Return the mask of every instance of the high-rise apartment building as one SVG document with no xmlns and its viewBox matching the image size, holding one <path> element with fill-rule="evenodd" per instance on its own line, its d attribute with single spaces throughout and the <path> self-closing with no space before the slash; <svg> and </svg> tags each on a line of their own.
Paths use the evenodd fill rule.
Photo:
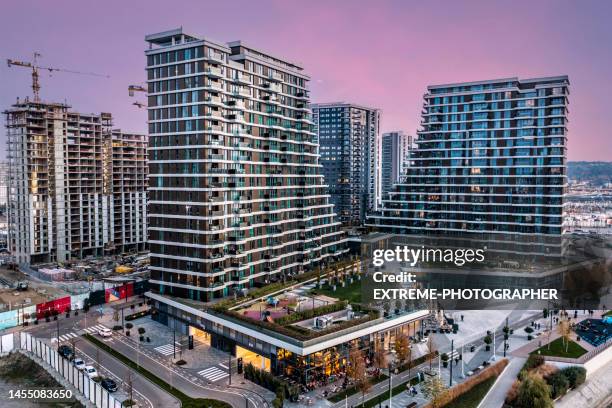
<svg viewBox="0 0 612 408">
<path fill-rule="evenodd" d="M 147 236 L 146 227 L 146 188 L 147 184 L 146 149 L 146 136 L 126 135 L 117 130 L 112 131 L 112 118 L 109 113 L 83 114 L 70 111 L 66 104 L 33 102 L 26 99 L 5 111 L 8 141 L 9 183 L 8 211 L 9 219 L 9 248 L 18 263 L 31 264 L 50 262 L 59 262 L 118 251 L 137 250 L 144 249 Z M 114 178 L 114 171 L 119 171 L 125 179 Z M 123 220 L 116 225 L 114 220 Z"/>
<path fill-rule="evenodd" d="M 321 172 L 308 103 L 308 77 L 300 66 L 246 45 L 240 41 L 223 44 L 177 30 L 147 35 L 148 104 L 150 145 L 149 225 L 151 260 L 151 283 L 154 291 L 164 295 L 207 301 L 296 274 L 346 252 L 346 239 L 339 229 Z"/>
<path fill-rule="evenodd" d="M 409 156 L 412 145 L 412 136 L 404 133 L 403 131 L 394 131 L 383 134 L 380 145 L 381 151 L 381 188 L 383 197 L 387 192 L 391 191 L 393 184 L 399 181 L 400 177 L 409 165 Z"/>
<path fill-rule="evenodd" d="M 411 154 L 412 165 L 403 179 L 383 202 L 382 210 L 368 221 L 370 225 L 379 227 L 385 231 L 401 234 L 437 231 L 446 234 L 460 234 L 466 232 L 494 234 L 500 233 L 525 235 L 558 236 L 562 233 L 562 214 L 566 184 L 566 151 L 569 81 L 567 76 L 521 80 L 514 78 L 443 85 L 429 86 L 424 98 L 422 130 L 418 131 L 417 147 Z"/>
<path fill-rule="evenodd" d="M 325 180 L 340 221 L 347 226 L 359 226 L 365 222 L 366 214 L 376 209 L 381 194 L 380 185 L 380 151 L 378 145 L 380 110 L 348 103 L 332 103 L 312 104 L 313 118 L 315 125 Z"/>
<path fill-rule="evenodd" d="M 4 161 L 0 163 L 0 215 L 5 215 L 7 207 L 8 199 L 8 162 Z"/>
</svg>

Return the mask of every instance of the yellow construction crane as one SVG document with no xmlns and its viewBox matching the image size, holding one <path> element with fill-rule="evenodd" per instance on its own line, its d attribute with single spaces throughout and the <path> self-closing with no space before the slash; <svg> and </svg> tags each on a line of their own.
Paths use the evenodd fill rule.
<svg viewBox="0 0 612 408">
<path fill-rule="evenodd" d="M 38 59 L 42 55 L 35 51 L 32 62 L 7 59 L 8 67 L 15 66 L 26 68 L 31 68 L 32 72 L 32 89 L 35 102 L 40 102 L 40 91 L 39 70 L 46 70 L 51 74 L 54 72 L 62 72 L 75 74 L 96 76 L 110 78 L 110 76 L 92 72 L 84 72 L 51 67 L 45 67 L 38 65 Z"/>
<path fill-rule="evenodd" d="M 143 86 L 139 85 L 129 85 L 128 88 L 129 95 L 130 97 L 134 97 L 135 96 L 135 92 L 142 92 L 146 93 L 147 89 Z M 133 105 L 137 106 L 139 108 L 145 108 L 147 107 L 146 103 L 144 103 L 136 101 L 137 102 L 133 102 Z"/>
</svg>

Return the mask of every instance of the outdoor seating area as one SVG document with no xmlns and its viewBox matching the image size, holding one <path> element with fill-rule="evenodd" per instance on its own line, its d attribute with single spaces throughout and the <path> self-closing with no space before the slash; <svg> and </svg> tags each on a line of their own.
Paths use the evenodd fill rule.
<svg viewBox="0 0 612 408">
<path fill-rule="evenodd" d="M 305 311 L 322 306 L 330 303 L 328 298 L 313 296 L 305 296 L 299 293 L 288 292 L 277 296 L 270 296 L 260 301 L 253 303 L 246 307 L 236 310 L 242 315 L 255 320 L 264 320 L 273 321 L 292 313 Z"/>
<path fill-rule="evenodd" d="M 612 323 L 602 319 L 585 319 L 576 325 L 575 331 L 579 337 L 595 347 L 597 347 L 605 343 L 612 338 Z"/>
</svg>

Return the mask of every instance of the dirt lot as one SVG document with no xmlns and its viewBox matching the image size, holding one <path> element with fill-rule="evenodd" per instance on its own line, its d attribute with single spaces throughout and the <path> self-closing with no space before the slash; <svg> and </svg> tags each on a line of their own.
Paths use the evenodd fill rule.
<svg viewBox="0 0 612 408">
<path fill-rule="evenodd" d="M 28 281 L 29 287 L 27 291 L 20 291 L 10 288 L 4 288 L 0 289 L 0 304 L 9 304 L 14 305 L 18 303 L 20 304 L 29 297 L 31 306 L 32 305 L 68 295 L 65 291 L 52 285 L 37 281 L 33 281 L 20 271 L 10 270 L 4 267 L 0 267 L 0 282 L 3 284 L 14 284 L 19 281 Z"/>
</svg>

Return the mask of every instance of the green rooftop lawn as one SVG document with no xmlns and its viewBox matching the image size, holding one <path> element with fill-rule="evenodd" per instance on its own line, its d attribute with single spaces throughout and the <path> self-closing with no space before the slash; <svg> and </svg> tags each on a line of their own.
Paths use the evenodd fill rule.
<svg viewBox="0 0 612 408">
<path fill-rule="evenodd" d="M 315 289 L 311 290 L 310 294 L 316 294 L 323 295 L 348 301 L 350 303 L 361 303 L 362 283 L 360 280 L 355 279 L 351 285 L 347 283 L 345 287 L 338 285 L 336 287 L 336 291 L 333 291 L 331 286 L 325 285 L 320 289 Z"/>
<path fill-rule="evenodd" d="M 558 338 L 550 343 L 550 350 L 548 344 L 543 346 L 539 349 L 530 354 L 538 354 L 538 350 L 542 356 L 549 356 L 571 358 L 577 358 L 581 356 L 587 352 L 587 351 L 575 342 L 571 340 L 569 341 L 569 345 L 567 348 L 567 352 L 562 338 Z"/>
</svg>

